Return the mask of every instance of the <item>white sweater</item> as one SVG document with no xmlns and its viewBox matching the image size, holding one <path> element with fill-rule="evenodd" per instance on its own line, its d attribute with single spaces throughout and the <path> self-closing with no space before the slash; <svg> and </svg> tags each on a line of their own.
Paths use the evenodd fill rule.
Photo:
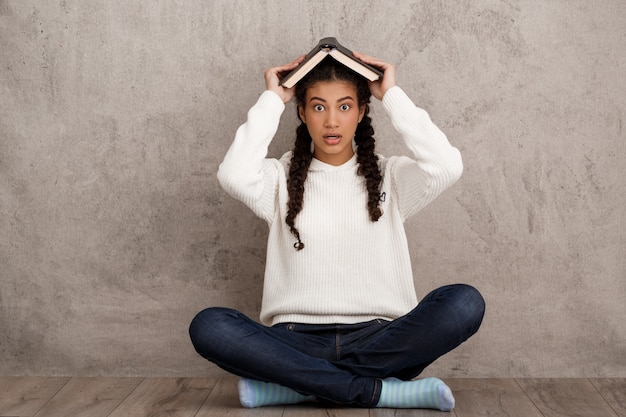
<svg viewBox="0 0 626 417">
<path fill-rule="evenodd" d="M 248 113 L 248 121 L 237 130 L 235 139 L 218 170 L 219 183 L 231 195 L 245 204 L 269 225 L 266 266 L 260 322 L 269 325 L 284 322 L 315 323 L 355 323 L 379 318 L 391 320 L 408 313 L 417 303 L 409 253 L 403 222 L 424 207 L 460 177 L 463 168 L 460 153 L 450 145 L 445 135 L 434 125 L 425 111 L 416 107 L 404 92 L 397 86 L 386 91 L 382 103 L 414 157 L 378 157 L 383 175 L 381 205 L 384 215 L 376 222 L 371 222 L 367 209 L 367 194 L 364 177 L 357 175 L 356 155 L 342 166 L 331 166 L 313 158 L 305 185 L 304 205 L 295 222 L 305 246 L 301 251 L 294 250 L 295 239 L 285 222 L 288 198 L 286 183 L 291 152 L 286 153 L 280 160 L 267 158 L 268 147 L 276 132 L 285 105 L 274 92 L 265 91 Z"/>
</svg>

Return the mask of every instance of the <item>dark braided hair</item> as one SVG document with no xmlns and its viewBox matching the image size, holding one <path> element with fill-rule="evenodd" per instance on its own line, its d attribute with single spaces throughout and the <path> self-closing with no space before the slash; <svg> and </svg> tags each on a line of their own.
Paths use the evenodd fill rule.
<svg viewBox="0 0 626 417">
<path fill-rule="evenodd" d="M 368 195 L 367 207 L 371 221 L 377 221 L 382 215 L 382 211 L 379 206 L 380 202 L 380 190 L 382 178 L 375 149 L 374 131 L 369 115 L 369 106 L 371 94 L 367 80 L 331 58 L 325 58 L 322 62 L 298 83 L 295 88 L 297 107 L 305 106 L 307 89 L 318 82 L 329 81 L 347 81 L 356 87 L 358 105 L 365 108 L 364 115 L 355 132 L 355 142 L 357 146 L 357 161 L 359 165 L 357 173 L 365 178 Z M 297 240 L 294 246 L 297 250 L 304 249 L 304 244 L 301 240 L 299 231 L 295 226 L 295 218 L 302 209 L 304 197 L 304 185 L 313 156 L 311 149 L 312 139 L 305 123 L 301 122 L 296 131 L 296 139 L 290 163 L 287 183 L 289 199 L 286 223 Z"/>
</svg>

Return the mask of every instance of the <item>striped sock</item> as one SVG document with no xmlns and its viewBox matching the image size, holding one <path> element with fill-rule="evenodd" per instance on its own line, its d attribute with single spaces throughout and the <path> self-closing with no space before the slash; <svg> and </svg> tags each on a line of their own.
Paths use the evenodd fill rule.
<svg viewBox="0 0 626 417">
<path fill-rule="evenodd" d="M 394 378 L 382 379 L 382 387 L 380 399 L 376 407 L 395 408 L 424 408 L 437 409 L 443 411 L 449 411 L 453 409 L 455 404 L 454 398 L 450 389 L 444 382 L 437 378 L 427 378 L 418 380 L 404 381 Z"/>
<path fill-rule="evenodd" d="M 309 396 L 303 395 L 289 388 L 280 385 L 249 379 L 241 379 L 238 383 L 239 396 L 242 406 L 248 408 L 252 408 L 264 406 L 275 405 L 293 404 L 315 400 L 315 396 Z"/>
</svg>

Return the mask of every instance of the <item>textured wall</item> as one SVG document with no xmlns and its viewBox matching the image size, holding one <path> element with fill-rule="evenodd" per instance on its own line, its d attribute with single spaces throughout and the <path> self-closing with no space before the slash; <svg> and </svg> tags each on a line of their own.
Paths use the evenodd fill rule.
<svg viewBox="0 0 626 417">
<path fill-rule="evenodd" d="M 209 305 L 230 305 L 256 317 L 259 307 L 267 226 L 218 188 L 215 172 L 237 129 L 263 88 L 262 70 L 306 52 L 320 37 L 336 35 L 345 45 L 396 63 L 400 85 L 436 121 L 463 154 L 466 168 L 462 180 L 407 224 L 419 294 L 439 285 L 459 281 L 478 285 L 489 302 L 483 329 L 468 343 L 435 364 L 429 372 L 444 376 L 626 376 L 625 180 L 626 3 L 621 0 L 480 1 L 250 1 L 0 0 L 0 374 L 151 375 L 207 375 L 221 372 L 196 356 L 187 338 L 187 324 L 197 311 Z M 380 151 L 387 155 L 406 152 L 378 103 L 373 108 Z M 270 152 L 276 157 L 289 148 L 295 125 L 295 110 L 290 104 Z"/>
</svg>

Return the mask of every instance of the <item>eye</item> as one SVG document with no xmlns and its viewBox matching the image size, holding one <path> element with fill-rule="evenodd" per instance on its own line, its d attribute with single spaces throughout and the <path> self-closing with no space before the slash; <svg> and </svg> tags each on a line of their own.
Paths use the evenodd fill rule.
<svg viewBox="0 0 626 417">
<path fill-rule="evenodd" d="M 347 111 L 352 107 L 348 104 L 343 104 L 340 106 L 340 110 L 343 111 Z"/>
<path fill-rule="evenodd" d="M 318 112 L 320 112 L 324 110 L 324 106 L 320 104 L 316 104 L 314 107 L 314 110 Z"/>
</svg>

